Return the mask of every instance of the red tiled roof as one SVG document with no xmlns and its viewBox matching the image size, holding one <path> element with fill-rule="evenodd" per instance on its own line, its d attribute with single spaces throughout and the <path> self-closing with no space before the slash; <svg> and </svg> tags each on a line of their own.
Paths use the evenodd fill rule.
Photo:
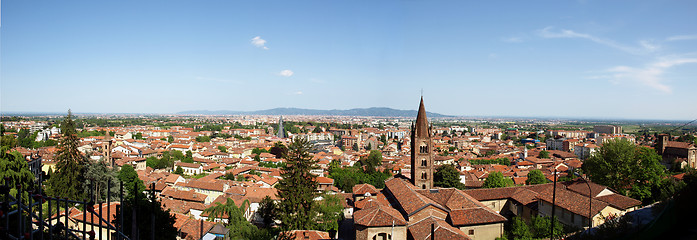
<svg viewBox="0 0 697 240">
<path fill-rule="evenodd" d="M 463 240 L 468 240 L 470 239 L 467 235 L 457 228 L 453 227 L 446 222 L 440 219 L 433 217 L 429 217 L 409 226 L 408 229 L 409 234 L 416 240 L 431 240 L 431 229 L 432 223 L 434 228 L 434 239 Z"/>
<path fill-rule="evenodd" d="M 607 195 L 595 198 L 597 199 L 610 204 L 610 205 L 619 209 L 625 210 L 632 207 L 641 205 L 641 201 L 617 194 L 610 194 L 612 195 Z"/>
<path fill-rule="evenodd" d="M 391 207 L 383 206 L 378 204 L 372 207 L 354 212 L 354 216 L 355 224 L 361 225 L 369 227 L 386 226 L 398 225 L 403 226 L 407 224 L 407 223 L 403 216 L 398 211 Z"/>
<path fill-rule="evenodd" d="M 402 179 L 398 178 L 394 178 L 385 182 L 386 187 L 391 194 L 395 197 L 400 206 L 404 211 L 409 216 L 425 208 L 426 206 L 431 205 L 441 209 L 446 210 L 441 205 L 430 199 L 422 195 L 417 193 L 413 188 L 414 186 Z"/>
<path fill-rule="evenodd" d="M 373 186 L 369 184 L 358 184 L 353 186 L 353 193 L 359 195 L 364 195 L 365 193 L 369 193 L 372 195 L 376 195 L 378 192 L 378 190 Z"/>
<path fill-rule="evenodd" d="M 366 199 L 362 199 L 354 203 L 354 208 L 355 206 L 356 210 L 363 209 L 365 209 L 377 206 L 378 205 L 384 205 L 384 204 L 377 200 L 373 198 L 364 198 Z"/>
<path fill-rule="evenodd" d="M 556 194 L 556 206 L 565 209 L 578 215 L 585 216 L 589 216 L 589 199 L 578 193 L 564 189 L 563 187 L 557 187 Z M 592 201 L 591 215 L 595 216 L 597 214 L 603 209 L 609 205 L 608 203 L 598 200 L 595 197 Z M 552 188 L 550 188 L 538 194 L 538 198 L 547 202 L 548 203 L 552 203 Z"/>
<path fill-rule="evenodd" d="M 489 209 L 481 207 L 473 208 L 459 209 L 453 210 L 449 213 L 449 217 L 454 226 L 472 225 L 481 224 L 486 224 L 500 222 L 505 222 L 506 218 L 496 213 Z"/>
<path fill-rule="evenodd" d="M 328 232 L 326 232 L 315 230 L 292 230 L 288 232 L 292 237 L 291 239 L 300 240 L 320 240 L 331 239 Z"/>
</svg>

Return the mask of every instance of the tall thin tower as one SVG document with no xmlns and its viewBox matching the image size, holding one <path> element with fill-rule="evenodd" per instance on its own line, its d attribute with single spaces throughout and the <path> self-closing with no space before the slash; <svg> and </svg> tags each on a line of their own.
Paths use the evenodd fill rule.
<svg viewBox="0 0 697 240">
<path fill-rule="evenodd" d="M 423 101 L 423 97 L 422 96 L 415 124 L 412 124 L 411 131 L 411 181 L 414 185 L 423 189 L 429 189 L 433 188 L 433 173 L 434 155 L 431 129 L 428 122 Z"/>
<path fill-rule="evenodd" d="M 111 152 L 113 145 L 113 143 L 111 137 L 109 133 L 109 129 L 106 129 L 106 133 L 102 147 L 104 159 L 109 166 L 114 167 L 114 163 L 111 157 Z"/>
</svg>

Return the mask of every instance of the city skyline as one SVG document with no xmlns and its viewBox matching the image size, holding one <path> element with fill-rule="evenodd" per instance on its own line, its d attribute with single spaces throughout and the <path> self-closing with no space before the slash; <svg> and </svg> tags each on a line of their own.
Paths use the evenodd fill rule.
<svg viewBox="0 0 697 240">
<path fill-rule="evenodd" d="M 395 1 L 377 2 L 187 2 L 183 1 L 149 2 L 126 1 L 117 3 L 80 1 L 31 3 L 24 1 L 3 1 L 0 34 L 2 67 L 0 107 L 2 112 L 51 112 L 142 113 L 163 114 L 191 110 L 218 110 L 251 111 L 284 107 L 328 110 L 379 107 L 414 110 L 414 99 L 423 88 L 424 101 L 432 112 L 458 116 L 497 116 L 690 120 L 697 118 L 697 82 L 693 80 L 697 73 L 697 31 L 690 23 L 697 22 L 696 3 L 640 1 L 604 2 L 591 1 L 547 2 L 531 5 L 521 2 L 495 3 Z"/>
</svg>

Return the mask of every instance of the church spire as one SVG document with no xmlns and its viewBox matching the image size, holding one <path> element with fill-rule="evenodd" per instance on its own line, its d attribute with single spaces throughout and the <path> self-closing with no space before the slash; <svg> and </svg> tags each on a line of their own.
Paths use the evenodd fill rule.
<svg viewBox="0 0 697 240">
<path fill-rule="evenodd" d="M 411 181 L 416 187 L 424 189 L 429 189 L 433 188 L 434 161 L 435 155 L 433 142 L 432 142 L 430 130 L 422 95 L 415 125 L 412 123 L 411 136 Z"/>
<path fill-rule="evenodd" d="M 421 97 L 420 104 L 417 116 L 416 123 L 416 137 L 425 138 L 429 137 L 428 121 L 427 117 L 423 100 L 423 97 Z"/>
</svg>

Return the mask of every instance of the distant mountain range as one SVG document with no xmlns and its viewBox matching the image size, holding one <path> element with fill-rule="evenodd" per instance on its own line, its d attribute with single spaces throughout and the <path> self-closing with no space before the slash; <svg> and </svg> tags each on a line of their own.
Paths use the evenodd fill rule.
<svg viewBox="0 0 697 240">
<path fill-rule="evenodd" d="M 250 111 L 239 111 L 219 110 L 215 111 L 203 110 L 196 110 L 179 112 L 176 114 L 195 115 L 314 115 L 337 116 L 360 116 L 383 117 L 416 117 L 418 111 L 414 110 L 401 110 L 383 107 L 374 107 L 372 108 L 358 108 L 346 110 L 322 110 L 293 108 L 275 108 L 266 110 Z M 427 117 L 453 117 L 446 115 L 431 112 L 427 112 Z"/>
</svg>

